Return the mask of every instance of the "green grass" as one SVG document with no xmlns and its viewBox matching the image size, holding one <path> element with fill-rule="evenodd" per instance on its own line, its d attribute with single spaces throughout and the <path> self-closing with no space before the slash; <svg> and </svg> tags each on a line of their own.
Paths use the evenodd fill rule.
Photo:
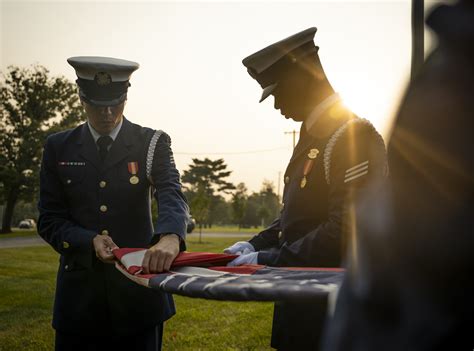
<svg viewBox="0 0 474 351">
<path fill-rule="evenodd" d="M 257 233 L 263 229 L 262 227 L 254 228 L 240 228 L 239 230 L 238 226 L 229 225 L 229 226 L 225 225 L 227 226 L 213 226 L 210 228 L 204 228 L 202 229 L 203 233 L 246 233 L 253 234 Z M 199 228 L 197 225 L 193 232 L 194 233 L 199 233 Z"/>
<path fill-rule="evenodd" d="M 0 351 L 15 350 L 36 351 L 53 349 L 54 332 L 51 326 L 51 320 L 58 256 L 50 247 L 33 247 L 29 248 L 0 249 Z M 164 341 L 163 350 L 272 350 L 269 346 L 271 329 L 272 303 L 236 302 L 226 302 L 197 299 L 175 296 L 177 314 L 165 324 Z M 203 243 L 198 243 L 197 239 L 188 240 L 188 251 L 220 252 L 236 240 L 231 238 L 205 238 Z"/>
<path fill-rule="evenodd" d="M 226 233 L 233 234 L 237 233 L 246 234 L 255 234 L 262 230 L 264 227 L 252 228 L 243 228 L 239 229 L 238 226 L 231 225 L 225 226 L 212 226 L 212 228 L 203 228 L 201 233 Z M 27 236 L 32 236 L 37 235 L 36 229 L 13 229 L 12 228 L 13 232 L 8 234 L 0 234 L 0 240 L 3 238 L 7 238 Z M 193 232 L 193 234 L 199 234 L 199 227 L 196 227 Z"/>
</svg>

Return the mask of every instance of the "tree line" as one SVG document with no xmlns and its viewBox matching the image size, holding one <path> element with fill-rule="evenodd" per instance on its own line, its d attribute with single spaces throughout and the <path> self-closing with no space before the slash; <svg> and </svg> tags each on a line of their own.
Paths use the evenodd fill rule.
<svg viewBox="0 0 474 351">
<path fill-rule="evenodd" d="M 191 209 L 191 213 L 201 227 L 210 227 L 215 224 L 236 224 L 239 228 L 246 227 L 255 227 L 268 225 L 273 219 L 277 217 L 280 209 L 279 199 L 275 192 L 273 183 L 264 180 L 260 191 L 249 193 L 244 183 L 234 185 L 226 180 L 232 172 L 227 169 L 224 159 L 212 160 L 208 158 L 201 159 L 193 158 L 193 163 L 189 165 L 189 169 L 185 170 L 182 177 L 183 188 Z"/>
<path fill-rule="evenodd" d="M 10 233 L 13 222 L 24 215 L 29 218 L 35 217 L 32 209 L 37 201 L 39 189 L 39 173 L 43 143 L 48 135 L 63 130 L 74 127 L 85 121 L 86 117 L 78 97 L 76 85 L 64 77 L 52 77 L 47 69 L 39 64 L 24 68 L 11 66 L 1 75 L 0 82 L 0 204 L 3 208 L 0 233 Z M 274 184 L 265 180 L 260 191 L 249 193 L 244 183 L 234 185 L 227 180 L 231 173 L 223 159 L 212 160 L 207 158 L 202 159 L 194 158 L 188 169 L 184 171 L 182 176 L 183 190 L 188 200 L 193 217 L 201 228 L 219 224 L 235 224 L 241 227 L 255 227 L 268 224 L 278 215 L 280 208 L 278 196 L 274 191 Z"/>
</svg>

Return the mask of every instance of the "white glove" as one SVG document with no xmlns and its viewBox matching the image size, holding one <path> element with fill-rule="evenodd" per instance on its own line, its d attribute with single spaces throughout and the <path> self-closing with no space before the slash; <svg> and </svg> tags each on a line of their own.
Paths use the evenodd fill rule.
<svg viewBox="0 0 474 351">
<path fill-rule="evenodd" d="M 247 265 L 253 265 L 258 264 L 258 252 L 252 252 L 250 253 L 241 255 L 232 261 L 227 264 L 227 266 L 237 266 L 249 264 Z"/>
<path fill-rule="evenodd" d="M 246 241 L 240 241 L 238 242 L 237 242 L 231 246 L 225 249 L 224 248 L 224 253 L 228 254 L 241 255 L 247 254 L 253 252 L 255 252 L 255 247 L 254 249 L 253 245 Z"/>
</svg>

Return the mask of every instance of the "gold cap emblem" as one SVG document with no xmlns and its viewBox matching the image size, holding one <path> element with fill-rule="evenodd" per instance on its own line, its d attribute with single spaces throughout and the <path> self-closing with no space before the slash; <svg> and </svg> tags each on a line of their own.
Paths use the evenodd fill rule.
<svg viewBox="0 0 474 351">
<path fill-rule="evenodd" d="M 109 85 L 112 81 L 110 74 L 109 74 L 105 72 L 99 72 L 95 75 L 94 79 L 97 84 L 97 85 L 102 86 Z"/>
</svg>

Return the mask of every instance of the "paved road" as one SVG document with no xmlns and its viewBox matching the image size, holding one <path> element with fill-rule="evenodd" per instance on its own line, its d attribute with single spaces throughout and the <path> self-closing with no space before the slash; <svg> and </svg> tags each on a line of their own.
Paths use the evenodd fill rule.
<svg viewBox="0 0 474 351">
<path fill-rule="evenodd" d="M 4 238 L 0 238 L 0 249 L 3 248 L 26 247 L 31 246 L 40 246 L 48 244 L 40 237 L 38 236 L 20 236 L 22 237 Z"/>
<path fill-rule="evenodd" d="M 32 246 L 40 246 L 48 244 L 42 239 L 38 236 L 19 236 L 21 237 L 5 238 L 0 238 L 0 249 L 3 248 L 25 247 Z M 255 234 L 247 233 L 203 233 L 202 236 L 204 238 L 219 238 L 224 237 L 243 238 L 247 238 L 252 236 Z M 193 233 L 186 236 L 189 238 L 198 238 L 200 233 Z"/>
</svg>

